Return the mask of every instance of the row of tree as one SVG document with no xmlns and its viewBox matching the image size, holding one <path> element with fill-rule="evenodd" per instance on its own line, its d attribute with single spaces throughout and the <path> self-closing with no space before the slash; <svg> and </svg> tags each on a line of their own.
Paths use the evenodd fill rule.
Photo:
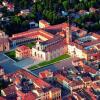
<svg viewBox="0 0 100 100">
<path fill-rule="evenodd" d="M 97 13 L 99 12 L 94 12 L 96 13 L 85 14 L 87 15 L 82 16 L 79 18 L 73 20 L 73 22 L 77 23 L 79 27 L 87 29 L 89 31 L 99 31 L 100 29 L 100 14 Z"/>
<path fill-rule="evenodd" d="M 72 10 L 78 11 L 82 9 L 86 9 L 87 11 L 90 7 L 94 7 L 99 8 L 100 2 L 100 0 L 44 0 L 40 1 L 42 0 L 37 0 L 37 2 L 32 2 L 35 0 L 8 0 L 13 3 L 14 3 L 15 7 L 15 11 L 14 13 L 8 12 L 7 13 L 6 6 L 3 10 L 4 16 L 11 16 L 11 24 L 9 26 L 5 26 L 8 27 L 5 29 L 8 33 L 12 32 L 13 33 L 16 33 L 20 31 L 27 30 L 29 28 L 28 23 L 30 21 L 34 19 L 34 20 L 38 22 L 40 19 L 44 19 L 51 23 L 52 24 L 56 24 L 68 21 L 67 16 L 62 16 L 61 11 L 68 11 L 70 9 L 74 9 Z M 98 18 L 100 18 L 91 14 L 89 15 L 87 15 L 82 17 L 78 19 L 72 19 L 72 21 L 77 22 L 77 26 L 78 25 L 81 27 L 86 28 L 85 25 L 85 21 L 89 20 L 88 19 L 93 21 L 94 23 L 98 23 Z M 21 17 L 15 15 L 21 10 L 23 9 L 30 9 L 31 12 L 27 16 Z M 14 30 L 10 31 L 13 26 L 13 28 Z M 89 17 L 93 16 L 92 17 L 92 18 Z M 6 29 L 10 29 L 8 30 Z M 15 31 L 13 32 L 11 31 Z"/>
</svg>

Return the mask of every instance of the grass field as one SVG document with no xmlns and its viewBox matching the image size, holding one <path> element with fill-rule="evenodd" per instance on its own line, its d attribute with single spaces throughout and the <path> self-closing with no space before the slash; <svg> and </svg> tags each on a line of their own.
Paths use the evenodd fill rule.
<svg viewBox="0 0 100 100">
<path fill-rule="evenodd" d="M 16 61 L 18 61 L 18 59 L 16 59 L 16 55 L 14 50 L 6 53 L 5 52 L 6 55 Z"/>
<path fill-rule="evenodd" d="M 62 55 L 49 61 L 45 61 L 40 63 L 37 65 L 35 65 L 29 68 L 31 70 L 32 70 L 46 66 L 60 61 L 62 60 L 70 57 L 68 54 L 63 54 L 65 55 Z"/>
</svg>

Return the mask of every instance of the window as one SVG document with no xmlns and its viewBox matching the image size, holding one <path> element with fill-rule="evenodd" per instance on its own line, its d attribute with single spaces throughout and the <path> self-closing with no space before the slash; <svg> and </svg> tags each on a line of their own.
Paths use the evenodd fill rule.
<svg viewBox="0 0 100 100">
<path fill-rule="evenodd" d="M 42 59 L 42 55 L 41 53 L 41 57 Z"/>
<path fill-rule="evenodd" d="M 39 51 L 39 46 L 38 49 Z"/>
<path fill-rule="evenodd" d="M 34 54 L 36 57 L 36 52 Z"/>
</svg>

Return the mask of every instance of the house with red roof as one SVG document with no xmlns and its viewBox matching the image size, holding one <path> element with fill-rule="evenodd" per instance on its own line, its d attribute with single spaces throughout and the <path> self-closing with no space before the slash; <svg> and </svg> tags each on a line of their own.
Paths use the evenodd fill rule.
<svg viewBox="0 0 100 100">
<path fill-rule="evenodd" d="M 92 81 L 90 77 L 83 77 L 82 79 L 84 83 L 84 86 L 88 88 L 92 85 Z"/>
<path fill-rule="evenodd" d="M 31 49 L 28 47 L 24 45 L 23 45 L 19 47 L 17 47 L 15 53 L 16 51 L 16 58 L 20 60 L 21 59 L 23 59 L 31 56 Z"/>
<path fill-rule="evenodd" d="M 9 3 L 7 6 L 7 10 L 11 12 L 14 12 L 14 4 L 13 3 Z"/>
<path fill-rule="evenodd" d="M 4 97 L 0 96 L 0 100 L 6 100 Z"/>
<path fill-rule="evenodd" d="M 60 74 L 56 74 L 55 76 L 55 80 L 62 85 L 67 88 L 69 88 L 69 85 L 72 81 Z"/>
<path fill-rule="evenodd" d="M 25 70 L 22 69 L 15 72 L 16 73 L 11 74 L 11 77 L 10 77 L 13 81 L 13 83 L 15 87 L 18 100 L 19 99 L 21 98 L 21 100 L 29 100 L 27 99 L 32 100 L 45 100 L 46 97 L 47 99 L 48 100 L 53 100 L 55 98 L 57 100 L 61 100 L 61 89 L 57 88 L 56 88 L 52 86 L 48 83 L 37 77 L 33 75 L 29 72 L 28 72 Z M 5 91 L 4 93 L 8 94 L 8 89 L 12 88 L 13 87 L 8 87 L 10 88 L 6 89 L 6 93 Z M 14 93 L 15 90 L 11 89 Z"/>
<path fill-rule="evenodd" d="M 49 79 L 51 78 L 52 80 L 53 77 L 53 72 L 50 71 L 50 70 L 47 70 L 43 71 L 39 73 L 39 77 L 43 79 L 47 79 L 45 78 Z"/>
<path fill-rule="evenodd" d="M 92 89 L 96 91 L 100 91 L 100 84 L 95 83 L 93 84 L 92 85 Z"/>
<path fill-rule="evenodd" d="M 96 12 L 96 8 L 92 7 L 90 7 L 89 10 L 89 12 Z"/>
<path fill-rule="evenodd" d="M 10 86 L 9 86 L 6 88 L 1 90 L 1 94 L 7 99 L 9 100 L 10 99 L 15 99 L 16 100 L 17 96 L 16 93 L 16 89 L 14 85 Z"/>
<path fill-rule="evenodd" d="M 39 28 L 45 28 L 49 26 L 51 25 L 46 21 L 44 20 L 39 20 Z"/>
<path fill-rule="evenodd" d="M 90 60 L 90 59 L 99 60 L 100 59 L 100 55 L 99 57 L 100 53 L 98 47 L 100 43 L 100 36 L 99 35 L 95 33 L 92 33 L 83 37 L 81 37 L 74 41 L 69 43 L 68 46 L 68 52 L 71 56 L 76 57 L 78 57 L 82 59 L 85 58 L 83 59 Z"/>
<path fill-rule="evenodd" d="M 82 81 L 72 81 L 69 85 L 69 90 L 70 88 L 71 92 L 77 90 L 85 88 L 84 87 L 84 85 Z"/>
</svg>

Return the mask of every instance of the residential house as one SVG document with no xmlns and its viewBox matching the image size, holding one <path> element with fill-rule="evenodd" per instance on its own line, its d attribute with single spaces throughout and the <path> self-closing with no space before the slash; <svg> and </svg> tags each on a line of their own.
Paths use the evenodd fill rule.
<svg viewBox="0 0 100 100">
<path fill-rule="evenodd" d="M 4 97 L 0 96 L 0 100 L 6 100 Z"/>
<path fill-rule="evenodd" d="M 90 13 L 95 12 L 96 12 L 96 8 L 92 7 L 90 9 L 89 7 L 89 12 L 92 12 Z"/>
<path fill-rule="evenodd" d="M 82 81 L 73 81 L 69 84 L 69 88 L 71 92 L 77 90 L 85 88 L 84 87 L 84 85 Z"/>
<path fill-rule="evenodd" d="M 12 78 L 16 88 L 17 96 L 17 97 L 23 99 L 21 100 L 25 100 L 25 96 L 27 98 L 31 98 L 31 100 L 53 100 L 53 99 L 57 100 L 61 100 L 61 89 L 53 87 L 48 83 L 37 77 L 33 75 L 29 72 L 26 71 L 22 69 L 20 70 L 19 70 L 11 75 L 11 79 Z"/>
<path fill-rule="evenodd" d="M 87 88 L 89 88 L 92 84 L 91 85 L 92 81 L 90 77 L 83 77 L 82 79 L 84 83 L 84 86 Z"/>
<path fill-rule="evenodd" d="M 15 99 L 16 100 L 17 96 L 16 94 L 16 90 L 14 85 L 10 86 L 9 86 L 6 88 L 1 90 L 1 94 L 8 100 L 10 99 L 13 100 Z"/>
<path fill-rule="evenodd" d="M 49 71 L 51 70 L 46 70 L 44 71 L 43 71 L 39 73 L 39 77 L 43 79 L 48 79 L 52 80 L 53 76 L 53 72 Z"/>
<path fill-rule="evenodd" d="M 11 12 L 14 12 L 14 4 L 10 3 L 7 5 L 7 10 Z"/>
<path fill-rule="evenodd" d="M 51 25 L 46 21 L 44 20 L 39 20 L 39 28 L 45 28 L 49 26 Z"/>
<path fill-rule="evenodd" d="M 60 74 L 56 74 L 55 76 L 55 80 L 59 83 L 64 87 L 68 89 L 69 89 L 69 86 L 72 81 Z"/>
</svg>

